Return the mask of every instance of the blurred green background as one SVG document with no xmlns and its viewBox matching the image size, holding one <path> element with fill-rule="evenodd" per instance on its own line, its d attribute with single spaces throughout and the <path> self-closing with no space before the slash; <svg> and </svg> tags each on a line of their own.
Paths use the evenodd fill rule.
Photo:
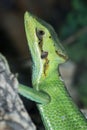
<svg viewBox="0 0 87 130">
<path fill-rule="evenodd" d="M 20 82 L 28 85 L 31 86 L 31 57 L 28 49 L 27 44 L 24 28 L 24 22 L 23 18 L 24 16 L 24 12 L 27 10 L 48 22 L 54 27 L 58 35 L 61 42 L 64 46 L 66 49 L 71 61 L 68 62 L 71 64 L 67 64 L 68 68 L 70 68 L 64 72 L 69 73 L 69 69 L 72 70 L 73 75 L 72 73 L 71 80 L 69 76 L 68 77 L 71 82 L 69 86 L 71 90 L 71 94 L 74 88 L 77 93 L 75 99 L 75 100 L 77 104 L 80 108 L 87 108 L 87 0 L 35 0 L 0 0 L 0 52 L 5 55 L 8 61 L 10 66 L 13 73 L 18 73 L 18 79 Z M 37 109 L 36 108 L 35 103 L 29 101 L 22 97 L 23 100 L 26 108 L 31 116 L 34 122 L 37 126 L 37 130 L 44 130 L 44 128 L 42 125 L 40 117 Z M 74 67 L 74 69 L 71 68 L 72 64 Z M 30 105 L 25 105 L 28 104 Z"/>
</svg>

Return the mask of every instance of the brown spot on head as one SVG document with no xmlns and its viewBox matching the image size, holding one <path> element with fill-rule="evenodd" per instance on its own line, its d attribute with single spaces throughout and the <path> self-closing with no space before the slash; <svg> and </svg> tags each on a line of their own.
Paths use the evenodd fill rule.
<svg viewBox="0 0 87 130">
<path fill-rule="evenodd" d="M 49 66 L 49 61 L 46 57 L 44 65 L 44 75 L 46 76 L 47 73 L 46 73 Z"/>
<path fill-rule="evenodd" d="M 42 51 L 41 54 L 41 58 L 43 59 L 47 58 L 48 54 L 48 52 Z"/>
<path fill-rule="evenodd" d="M 48 37 L 51 38 L 51 36 Z"/>
</svg>

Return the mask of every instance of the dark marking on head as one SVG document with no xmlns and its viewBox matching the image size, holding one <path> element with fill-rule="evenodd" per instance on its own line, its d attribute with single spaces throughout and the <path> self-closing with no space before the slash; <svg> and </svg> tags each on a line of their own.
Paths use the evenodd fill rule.
<svg viewBox="0 0 87 130">
<path fill-rule="evenodd" d="M 42 51 L 43 41 L 42 40 L 38 42 L 39 47 L 42 53 Z"/>
<path fill-rule="evenodd" d="M 48 52 L 42 51 L 41 54 L 41 59 L 43 59 L 47 58 L 48 54 Z"/>
<path fill-rule="evenodd" d="M 39 40 L 42 40 L 43 39 L 43 35 L 46 33 L 42 30 L 40 30 L 36 28 L 36 34 Z"/>
<path fill-rule="evenodd" d="M 48 37 L 51 38 L 51 36 Z"/>
<path fill-rule="evenodd" d="M 42 52 L 43 40 L 43 35 L 46 33 L 44 31 L 36 28 L 35 31 L 36 31 L 36 35 L 38 39 L 38 44 L 41 52 Z"/>
<path fill-rule="evenodd" d="M 40 45 L 41 43 L 39 40 L 38 44 Z"/>
<path fill-rule="evenodd" d="M 44 72 L 45 77 L 47 73 L 46 73 L 49 66 L 49 61 L 46 57 L 44 65 L 44 71 L 43 69 Z"/>
<path fill-rule="evenodd" d="M 56 50 L 55 49 L 56 54 L 66 60 L 68 59 L 68 56 L 63 54 L 62 54 Z"/>
</svg>

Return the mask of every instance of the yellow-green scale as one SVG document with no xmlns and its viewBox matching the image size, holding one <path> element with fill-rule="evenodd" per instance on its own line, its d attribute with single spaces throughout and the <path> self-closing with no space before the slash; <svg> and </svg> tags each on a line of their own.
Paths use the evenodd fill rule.
<svg viewBox="0 0 87 130">
<path fill-rule="evenodd" d="M 57 70 L 51 74 L 51 79 L 50 76 L 46 77 L 45 80 L 44 80 L 39 84 L 40 88 L 39 86 L 40 89 L 45 91 L 50 95 L 51 99 L 50 103 L 49 103 L 45 105 L 37 105 L 42 117 L 42 119 L 45 125 L 46 129 L 47 130 L 87 130 L 87 124 L 86 120 L 83 116 L 81 112 L 79 111 L 77 107 L 73 102 L 71 98 L 67 92 L 67 91 L 64 85 L 58 76 Z"/>
</svg>

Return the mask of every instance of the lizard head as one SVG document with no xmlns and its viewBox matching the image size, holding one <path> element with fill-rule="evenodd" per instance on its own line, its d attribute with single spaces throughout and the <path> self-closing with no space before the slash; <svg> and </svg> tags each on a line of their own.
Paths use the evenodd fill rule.
<svg viewBox="0 0 87 130">
<path fill-rule="evenodd" d="M 57 35 L 55 31 L 54 30 L 51 25 L 50 25 L 44 21 L 31 14 L 27 12 L 26 12 L 24 16 L 25 28 L 27 38 L 29 47 L 31 54 L 34 65 L 33 63 L 33 72 L 34 70 L 33 74 L 34 80 L 35 82 L 35 77 L 37 81 L 37 78 L 41 77 L 42 73 L 45 75 L 46 75 L 46 72 L 49 67 L 50 69 L 50 70 L 55 66 L 55 62 L 58 66 L 58 64 L 65 62 L 68 57 L 67 56 L 64 49 L 60 43 L 57 37 Z"/>
</svg>

